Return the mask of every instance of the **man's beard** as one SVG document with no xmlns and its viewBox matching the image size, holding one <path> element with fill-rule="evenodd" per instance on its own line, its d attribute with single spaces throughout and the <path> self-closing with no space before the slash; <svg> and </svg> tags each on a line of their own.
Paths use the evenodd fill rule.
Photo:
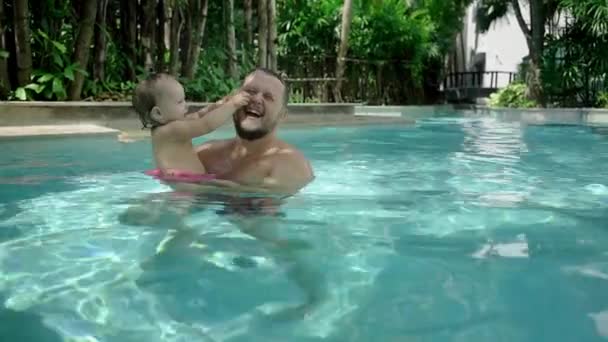
<svg viewBox="0 0 608 342">
<path fill-rule="evenodd" d="M 245 140 L 251 141 L 263 138 L 270 133 L 270 129 L 266 127 L 261 127 L 257 129 L 252 131 L 248 130 L 244 130 L 241 125 L 238 115 L 234 115 L 233 120 L 236 132 L 239 137 Z"/>
</svg>

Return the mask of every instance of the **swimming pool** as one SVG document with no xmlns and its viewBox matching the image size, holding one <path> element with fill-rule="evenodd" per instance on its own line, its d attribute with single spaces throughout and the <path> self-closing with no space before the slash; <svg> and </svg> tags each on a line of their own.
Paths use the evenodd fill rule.
<svg viewBox="0 0 608 342">
<path fill-rule="evenodd" d="M 120 144 L 109 138 L 20 139 L 1 142 L 0 173 L 0 296 L 4 303 L 0 320 L 13 323 L 0 329 L 1 340 L 24 340 L 25 333 L 38 334 L 36 341 L 55 341 L 60 337 L 90 341 L 483 341 L 600 341 L 608 336 L 608 137 L 583 126 L 531 126 L 489 118 L 440 118 L 419 120 L 415 125 L 300 129 L 283 130 L 283 137 L 303 150 L 313 163 L 317 179 L 283 207 L 285 216 L 256 223 L 275 226 L 283 238 L 305 240 L 312 247 L 290 254 L 274 251 L 264 243 L 240 232 L 237 220 L 221 215 L 215 202 L 187 217 L 188 232 L 167 242 L 168 226 L 128 226 L 119 221 L 120 214 L 143 199 L 157 198 L 168 189 L 140 173 L 152 165 L 149 143 Z M 325 301 L 303 319 L 279 319 L 271 314 L 304 301 L 304 294 L 291 273 L 296 258 L 309 282 L 325 290 Z"/>
</svg>

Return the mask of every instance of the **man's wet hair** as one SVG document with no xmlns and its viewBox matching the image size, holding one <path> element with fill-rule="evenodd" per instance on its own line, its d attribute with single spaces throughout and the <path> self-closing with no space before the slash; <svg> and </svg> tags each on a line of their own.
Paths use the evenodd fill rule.
<svg viewBox="0 0 608 342">
<path fill-rule="evenodd" d="M 273 77 L 280 81 L 283 85 L 284 87 L 283 100 L 283 104 L 286 108 L 289 102 L 290 88 L 289 84 L 288 84 L 286 75 L 275 71 L 271 69 L 263 67 L 257 67 L 257 68 L 253 70 L 250 74 L 250 75 L 256 72 L 261 72 Z"/>
<path fill-rule="evenodd" d="M 132 99 L 132 104 L 140 119 L 144 128 L 153 128 L 161 125 L 153 119 L 150 114 L 153 107 L 156 106 L 158 95 L 159 95 L 157 86 L 160 81 L 167 80 L 173 80 L 177 81 L 172 75 L 165 73 L 153 73 L 144 80 L 139 83 L 135 89 Z"/>
</svg>

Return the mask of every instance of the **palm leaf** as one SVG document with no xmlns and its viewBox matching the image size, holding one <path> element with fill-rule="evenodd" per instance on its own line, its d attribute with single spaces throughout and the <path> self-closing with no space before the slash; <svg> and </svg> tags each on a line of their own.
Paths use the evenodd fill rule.
<svg viewBox="0 0 608 342">
<path fill-rule="evenodd" d="M 488 31 L 491 26 L 495 21 L 500 19 L 506 16 L 510 7 L 510 0 L 481 0 L 478 5 L 476 10 L 476 14 L 477 28 L 479 32 L 484 33 Z"/>
</svg>

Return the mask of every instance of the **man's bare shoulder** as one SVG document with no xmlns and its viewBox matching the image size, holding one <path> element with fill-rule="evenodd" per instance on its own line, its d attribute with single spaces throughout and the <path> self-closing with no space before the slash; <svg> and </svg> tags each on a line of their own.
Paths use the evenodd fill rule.
<svg viewBox="0 0 608 342">
<path fill-rule="evenodd" d="M 279 154 L 290 156 L 292 158 L 301 162 L 308 162 L 308 158 L 307 160 L 305 155 L 296 147 L 283 141 L 280 141 L 277 146 L 278 146 L 281 152 L 283 152 Z"/>
<path fill-rule="evenodd" d="M 294 146 L 282 141 L 276 146 L 278 147 L 277 152 L 271 155 L 275 170 L 288 172 L 294 179 L 298 179 L 303 182 L 308 182 L 314 179 L 314 172 L 310 162 L 302 152 Z"/>
<path fill-rule="evenodd" d="M 281 141 L 277 144 L 278 150 L 277 156 L 282 157 L 279 159 L 284 159 L 285 161 L 289 161 L 304 165 L 309 163 L 307 159 L 303 153 L 297 148 L 292 145 L 287 143 L 283 141 Z"/>
</svg>

